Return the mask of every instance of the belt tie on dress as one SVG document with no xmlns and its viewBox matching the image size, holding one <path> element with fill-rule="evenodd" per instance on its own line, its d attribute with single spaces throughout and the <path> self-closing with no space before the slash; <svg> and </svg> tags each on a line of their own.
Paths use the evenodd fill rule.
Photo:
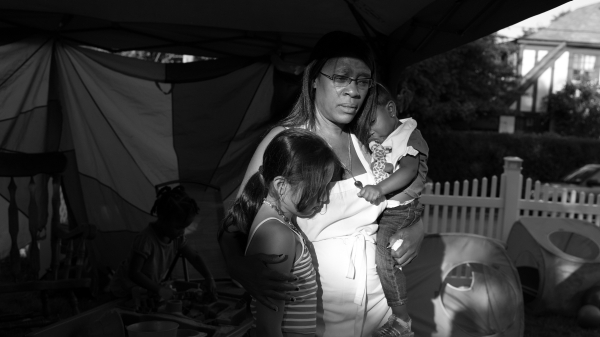
<svg viewBox="0 0 600 337">
<path fill-rule="evenodd" d="M 349 247 L 350 258 L 346 278 L 356 280 L 356 291 L 354 299 L 354 303 L 360 306 L 362 306 L 366 296 L 366 281 L 367 277 L 366 262 L 367 259 L 366 248 L 367 241 L 375 244 L 375 240 L 372 233 L 364 228 L 346 237 L 345 242 Z"/>
</svg>

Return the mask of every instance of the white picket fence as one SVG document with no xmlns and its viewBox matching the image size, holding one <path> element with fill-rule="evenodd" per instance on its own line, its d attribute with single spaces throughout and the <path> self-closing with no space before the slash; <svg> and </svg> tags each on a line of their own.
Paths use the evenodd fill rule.
<svg viewBox="0 0 600 337">
<path fill-rule="evenodd" d="M 600 195 L 580 193 L 563 189 L 556 189 L 547 184 L 542 184 L 537 180 L 534 184 L 531 179 L 526 179 L 524 184 L 520 173 L 522 161 L 519 157 L 505 157 L 504 172 L 499 179 L 494 175 L 490 180 L 483 178 L 480 183 L 476 178 L 470 183 L 466 180 L 461 184 L 455 181 L 451 189 L 450 183 L 439 184 L 428 184 L 420 200 L 426 206 L 422 217 L 427 233 L 461 232 L 477 234 L 505 241 L 513 224 L 522 216 L 557 217 L 575 218 L 590 222 L 600 227 Z"/>
</svg>

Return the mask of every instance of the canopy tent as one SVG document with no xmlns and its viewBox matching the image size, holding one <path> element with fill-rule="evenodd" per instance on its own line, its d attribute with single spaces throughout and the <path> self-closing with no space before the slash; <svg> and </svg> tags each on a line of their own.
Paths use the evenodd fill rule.
<svg viewBox="0 0 600 337">
<path fill-rule="evenodd" d="M 0 6 L 0 39 L 9 39 L 33 33 L 51 34 L 76 43 L 114 51 L 142 49 L 175 53 L 219 57 L 260 57 L 277 53 L 285 60 L 303 63 L 319 37 L 330 31 L 341 30 L 368 37 L 380 54 L 382 63 L 388 67 L 387 75 L 395 76 L 408 65 L 476 39 L 567 2 L 563 0 L 534 0 L 530 1 L 506 0 L 328 0 L 283 1 L 267 0 L 242 1 L 236 0 L 214 1 L 108 0 L 99 2 L 90 0 L 30 0 L 14 1 L 2 0 Z"/>
<path fill-rule="evenodd" d="M 290 95 L 298 78 L 279 71 L 284 63 L 302 65 L 319 36 L 333 30 L 344 30 L 363 36 L 378 50 L 381 63 L 387 67 L 388 83 L 407 65 L 463 44 L 566 2 L 562 0 L 543 0 L 520 2 L 515 0 L 347 1 L 213 1 L 156 1 L 24 0 L 20 2 L 1 0 L 0 8 L 0 150 L 29 153 L 63 151 L 70 158 L 64 182 L 67 199 L 75 221 L 96 223 L 99 233 L 93 244 L 101 264 L 114 267 L 120 260 L 131 236 L 153 218 L 149 214 L 156 185 L 175 180 L 193 181 L 226 198 L 234 193 L 257 142 L 268 126 L 284 113 L 282 97 Z M 158 64 L 126 58 L 80 47 L 82 44 L 114 52 L 139 49 L 217 57 L 216 60 L 186 64 Z M 26 201 L 19 202 L 21 214 L 27 216 Z M 0 183 L 0 193 L 6 198 L 5 181 Z M 26 200 L 25 188 L 20 188 L 19 200 Z M 27 230 L 21 230 L 23 243 L 27 242 Z M 0 240 L 7 235 L 6 229 L 0 228 Z M 208 239 L 207 245 L 214 244 L 212 233 Z M 214 220 L 219 216 L 205 215 Z"/>
</svg>

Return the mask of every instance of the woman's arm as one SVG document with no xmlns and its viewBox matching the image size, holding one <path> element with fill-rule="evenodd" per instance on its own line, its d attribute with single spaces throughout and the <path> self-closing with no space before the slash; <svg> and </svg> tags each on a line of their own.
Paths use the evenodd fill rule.
<svg viewBox="0 0 600 337">
<path fill-rule="evenodd" d="M 261 225 L 256 231 L 248 247 L 247 254 L 265 254 L 278 255 L 283 254 L 289 257 L 281 263 L 269 265 L 269 268 L 282 273 L 287 273 L 291 271 L 296 252 L 296 242 L 295 235 L 283 224 L 276 220 L 269 220 Z M 285 302 L 284 300 L 273 301 L 277 309 L 270 308 L 258 303 L 256 307 L 257 311 L 256 317 L 257 329 L 257 336 L 274 337 L 282 337 L 281 326 Z"/>
</svg>

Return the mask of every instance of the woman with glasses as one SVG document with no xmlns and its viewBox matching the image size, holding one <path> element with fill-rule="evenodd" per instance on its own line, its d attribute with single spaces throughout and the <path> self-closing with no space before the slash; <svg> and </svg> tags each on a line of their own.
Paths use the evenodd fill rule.
<svg viewBox="0 0 600 337">
<path fill-rule="evenodd" d="M 344 169 L 333 181 L 329 198 L 320 212 L 310 219 L 295 219 L 308 240 L 318 277 L 317 336 L 369 336 L 378 327 L 384 324 L 390 313 L 375 267 L 377 219 L 385 207 L 385 200 L 372 204 L 357 196 L 363 185 L 374 184 L 374 177 L 369 167 L 370 158 L 365 146 L 376 107 L 374 82 L 376 70 L 374 56 L 367 44 L 354 35 L 335 31 L 322 37 L 315 47 L 303 76 L 301 93 L 290 114 L 268 133 L 257 148 L 246 172 L 242 185 L 258 170 L 266 147 L 277 134 L 288 128 L 305 128 L 324 138 L 338 157 Z M 240 282 L 249 293 L 263 305 L 278 311 L 269 298 L 289 301 L 293 298 L 284 292 L 296 290 L 293 276 L 277 273 L 264 265 L 283 261 L 287 256 L 242 256 L 247 236 L 235 228 L 221 228 L 220 244 L 232 278 Z M 425 232 L 421 222 L 404 230 L 404 245 L 394 253 L 399 265 L 406 265 L 416 256 Z"/>
</svg>

